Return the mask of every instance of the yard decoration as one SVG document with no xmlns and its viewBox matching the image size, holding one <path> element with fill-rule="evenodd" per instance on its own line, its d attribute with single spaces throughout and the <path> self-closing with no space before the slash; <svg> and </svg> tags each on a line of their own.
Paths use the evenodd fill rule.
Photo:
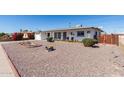
<svg viewBox="0 0 124 93">
<path fill-rule="evenodd" d="M 44 47 L 49 51 L 47 52 L 54 51 L 55 50 L 53 46 L 49 46 L 47 47 L 48 46 Z"/>
<path fill-rule="evenodd" d="M 19 44 L 28 48 L 33 48 L 43 46 L 41 44 L 37 44 L 32 42 L 27 42 L 29 41 L 25 42 L 20 42 Z"/>
</svg>

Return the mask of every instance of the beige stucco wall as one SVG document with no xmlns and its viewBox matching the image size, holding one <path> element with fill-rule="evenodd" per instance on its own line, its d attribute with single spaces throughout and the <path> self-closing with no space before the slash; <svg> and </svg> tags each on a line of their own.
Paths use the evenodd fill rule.
<svg viewBox="0 0 124 93">
<path fill-rule="evenodd" d="M 67 32 L 67 38 L 68 36 L 70 41 L 72 36 L 73 38 L 74 36 L 74 40 L 76 40 L 80 41 L 84 39 L 85 38 L 94 38 L 94 37 L 96 30 L 92 29 L 88 30 L 83 30 L 84 32 L 84 36 L 79 37 L 81 36 L 77 36 L 77 33 L 78 29 L 77 31 L 73 31 Z M 88 36 L 87 31 L 91 31 L 90 32 Z M 99 35 L 99 31 L 97 31 L 98 37 Z M 75 35 L 71 35 L 71 32 L 75 33 L 73 34 Z"/>
</svg>

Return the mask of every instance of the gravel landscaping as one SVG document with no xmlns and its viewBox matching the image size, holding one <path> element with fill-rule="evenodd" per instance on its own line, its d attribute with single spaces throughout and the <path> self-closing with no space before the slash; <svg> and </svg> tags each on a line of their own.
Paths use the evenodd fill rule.
<svg viewBox="0 0 124 93">
<path fill-rule="evenodd" d="M 51 42 L 41 41 L 31 41 L 40 45 L 41 44 L 42 46 L 30 48 L 23 46 L 18 43 L 3 44 L 4 49 L 20 75 L 21 76 L 34 77 L 32 76 L 41 77 L 51 77 L 62 76 L 66 77 L 75 76 L 73 77 L 82 76 L 94 76 L 92 77 L 101 76 L 124 76 L 124 56 L 123 52 L 119 49 L 119 47 L 112 45 L 99 45 L 99 48 L 95 47 L 97 48 L 84 47 L 83 44 L 79 43 L 60 42 L 58 41 L 50 43 Z M 44 48 L 47 46 L 52 46 L 56 49 L 53 51 L 49 52 Z"/>
</svg>

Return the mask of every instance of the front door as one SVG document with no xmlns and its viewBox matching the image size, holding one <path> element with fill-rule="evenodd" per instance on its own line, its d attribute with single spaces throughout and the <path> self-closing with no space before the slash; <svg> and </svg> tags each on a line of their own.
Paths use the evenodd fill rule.
<svg viewBox="0 0 124 93">
<path fill-rule="evenodd" d="M 67 33 L 65 32 L 63 32 L 63 40 L 66 40 Z"/>
<path fill-rule="evenodd" d="M 61 32 L 58 32 L 58 39 L 61 40 Z"/>
<path fill-rule="evenodd" d="M 57 33 L 55 31 L 54 35 L 54 39 L 57 39 Z"/>
<path fill-rule="evenodd" d="M 50 33 L 47 33 L 47 37 L 50 37 Z"/>
<path fill-rule="evenodd" d="M 97 39 L 97 32 L 95 32 L 94 39 Z"/>
</svg>

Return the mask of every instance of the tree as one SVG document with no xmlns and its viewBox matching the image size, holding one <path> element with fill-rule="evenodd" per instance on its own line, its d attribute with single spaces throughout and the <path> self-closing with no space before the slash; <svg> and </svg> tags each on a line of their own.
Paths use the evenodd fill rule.
<svg viewBox="0 0 124 93">
<path fill-rule="evenodd" d="M 20 28 L 20 32 L 23 32 L 22 28 L 21 30 Z"/>
<path fill-rule="evenodd" d="M 6 33 L 2 32 L 0 33 L 0 37 L 4 36 L 5 34 Z"/>
</svg>

